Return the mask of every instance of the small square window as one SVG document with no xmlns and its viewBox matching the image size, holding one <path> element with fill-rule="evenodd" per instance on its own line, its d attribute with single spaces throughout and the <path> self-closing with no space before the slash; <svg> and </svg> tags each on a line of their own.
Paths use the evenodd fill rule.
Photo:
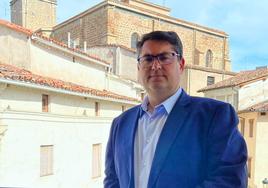
<svg viewBox="0 0 268 188">
<path fill-rule="evenodd" d="M 99 116 L 99 102 L 95 102 L 95 116 Z"/>
<path fill-rule="evenodd" d="M 126 108 L 125 107 L 123 104 L 121 107 L 122 112 L 124 112 Z"/>
<path fill-rule="evenodd" d="M 209 76 L 207 78 L 207 86 L 211 85 L 215 83 L 215 77 Z"/>
<path fill-rule="evenodd" d="M 42 112 L 48 112 L 49 108 L 48 110 L 48 105 L 49 101 L 47 100 L 49 100 L 49 96 L 45 94 L 43 94 L 42 97 Z"/>
</svg>

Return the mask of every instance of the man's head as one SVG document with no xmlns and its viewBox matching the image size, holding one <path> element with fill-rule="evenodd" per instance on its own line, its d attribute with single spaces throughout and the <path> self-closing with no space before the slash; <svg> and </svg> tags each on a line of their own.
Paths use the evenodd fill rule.
<svg viewBox="0 0 268 188">
<path fill-rule="evenodd" d="M 137 43 L 138 59 L 138 68 L 139 80 L 146 90 L 150 99 L 151 96 L 157 99 L 158 97 L 160 101 L 167 98 L 176 92 L 179 86 L 180 77 L 184 69 L 184 64 L 182 44 L 180 39 L 175 32 L 155 31 L 144 35 L 141 40 Z"/>
<path fill-rule="evenodd" d="M 138 57 L 140 56 L 141 50 L 142 47 L 144 43 L 148 40 L 166 41 L 166 42 L 170 43 L 173 47 L 175 52 L 179 54 L 182 58 L 183 56 L 183 48 L 182 43 L 179 37 L 176 32 L 170 31 L 155 31 L 148 33 L 144 35 L 140 41 L 138 41 L 137 45 L 137 49 Z"/>
</svg>

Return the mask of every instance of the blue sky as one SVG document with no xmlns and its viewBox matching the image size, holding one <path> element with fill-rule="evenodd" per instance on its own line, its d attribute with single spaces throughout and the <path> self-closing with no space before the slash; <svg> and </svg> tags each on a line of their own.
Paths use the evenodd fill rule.
<svg viewBox="0 0 268 188">
<path fill-rule="evenodd" d="M 167 0 L 146 0 L 156 4 L 165 6 L 171 8 L 171 16 L 181 19 L 199 24 L 224 31 L 229 34 L 230 50 L 230 55 L 232 63 L 232 70 L 237 71 L 255 69 L 256 66 L 268 66 L 268 0 L 258 0 L 254 1 L 246 0 L 224 0 L 226 1 L 218 0 L 189 0 L 185 1 Z M 102 1 L 100 0 L 58 0 L 57 19 L 58 23 L 59 23 L 83 11 Z M 10 11 L 9 4 L 10 0 L 0 0 L 0 18 L 3 19 L 10 20 Z"/>
</svg>

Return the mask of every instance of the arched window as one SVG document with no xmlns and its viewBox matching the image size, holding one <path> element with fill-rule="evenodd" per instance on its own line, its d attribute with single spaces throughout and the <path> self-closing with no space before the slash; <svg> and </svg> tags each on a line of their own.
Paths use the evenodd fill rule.
<svg viewBox="0 0 268 188">
<path fill-rule="evenodd" d="M 213 55 L 212 51 L 209 49 L 206 54 L 206 67 L 212 67 Z"/>
<path fill-rule="evenodd" d="M 132 34 L 131 37 L 131 47 L 132 49 L 136 49 L 136 45 L 139 39 L 139 36 L 136 32 Z"/>
</svg>

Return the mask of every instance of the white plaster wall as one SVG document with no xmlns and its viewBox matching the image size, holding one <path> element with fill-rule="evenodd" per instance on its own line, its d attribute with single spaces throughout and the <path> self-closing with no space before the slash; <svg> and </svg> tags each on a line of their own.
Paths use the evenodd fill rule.
<svg viewBox="0 0 268 188">
<path fill-rule="evenodd" d="M 123 49 L 121 47 L 121 55 L 120 70 L 121 76 L 128 79 L 135 81 L 139 80 L 138 79 L 137 61 L 137 56 L 135 52 L 131 52 Z"/>
<path fill-rule="evenodd" d="M 120 78 L 116 76 L 112 75 L 107 75 L 108 77 L 108 90 L 118 94 L 127 96 L 129 97 L 140 98 L 138 94 L 138 90 L 139 92 L 142 88 L 142 86 L 135 84 L 136 85 L 139 87 L 140 87 L 140 89 L 136 89 L 134 85 L 134 84 L 129 81 L 125 80 L 123 80 Z"/>
<path fill-rule="evenodd" d="M 130 51 L 121 47 L 113 46 L 97 46 L 95 47 L 90 47 L 87 51 L 88 54 L 94 55 L 113 64 L 113 73 L 124 78 L 129 79 L 135 81 L 137 81 L 137 56 L 135 52 L 134 51 Z"/>
<path fill-rule="evenodd" d="M 95 46 L 87 48 L 87 53 L 92 56 L 96 56 L 103 60 L 108 62 L 112 64 L 113 64 L 116 58 L 116 56 L 115 47 L 111 46 Z"/>
<path fill-rule="evenodd" d="M 219 73 L 209 72 L 187 68 L 184 71 L 184 72 L 181 77 L 181 86 L 186 90 L 188 94 L 195 96 L 201 96 L 201 97 L 205 95 L 203 92 L 197 92 L 198 90 L 207 86 L 207 77 L 210 76 L 215 78 L 215 83 L 219 82 L 225 79 L 232 77 L 233 76 L 228 75 L 224 75 Z"/>
<path fill-rule="evenodd" d="M 92 62 L 87 61 L 76 58 L 77 62 L 73 62 L 69 54 L 67 55 L 62 52 L 58 51 L 54 49 L 48 49 L 37 45 L 32 42 L 31 49 L 32 59 L 31 70 L 36 73 L 40 75 L 46 76 L 59 79 L 64 81 L 71 82 L 81 85 L 90 87 L 96 89 L 101 89 L 99 90 L 105 89 L 105 67 L 96 64 Z"/>
<path fill-rule="evenodd" d="M 23 87 L 19 87 L 11 85 L 7 85 L 5 89 L 0 92 L 0 109 L 3 110 L 9 109 L 19 111 L 39 112 L 43 111 L 42 110 L 42 92 L 37 90 Z"/>
<path fill-rule="evenodd" d="M 30 57 L 29 40 L 26 35 L 19 32 L 17 32 L 0 25 L 0 63 L 10 64 L 13 65 L 27 69 L 30 67 Z"/>
<path fill-rule="evenodd" d="M 246 85 L 242 87 L 241 88 L 239 91 L 239 110 L 242 110 L 251 106 L 258 103 L 268 100 L 268 79 L 264 80 L 260 80 Z"/>
<path fill-rule="evenodd" d="M 101 117 L 115 117 L 119 115 L 122 111 L 121 105 L 123 105 L 132 107 L 133 105 L 119 103 L 96 99 L 80 97 L 45 91 L 10 85 L 8 85 L 0 94 L 0 110 L 6 110 L 8 109 L 16 111 L 35 112 L 42 112 L 42 94 L 46 94 L 49 95 L 49 113 L 52 114 L 70 115 L 74 116 L 95 117 L 95 102 L 99 102 L 100 107 L 99 108 Z"/>
<path fill-rule="evenodd" d="M 92 151 L 92 144 L 102 143 L 102 172 L 104 169 L 104 155 L 110 127 L 111 119 L 80 118 L 68 116 L 58 116 L 46 114 L 16 112 L 8 111 L 1 114 L 1 125 L 7 125 L 7 130 L 2 138 L 0 142 L 1 149 L 0 158 L 0 187 L 16 187 L 39 188 L 83 188 L 102 187 L 103 175 L 99 178 L 95 179 L 91 179 Z M 40 145 L 54 145 L 54 174 L 49 176 L 40 177 Z"/>
<path fill-rule="evenodd" d="M 262 188 L 262 180 L 263 182 L 264 178 L 267 178 L 268 172 L 268 152 L 267 148 L 268 138 L 268 116 L 267 114 L 264 116 L 258 116 L 256 132 L 256 140 L 255 167 L 255 177 L 254 182 L 257 186 L 259 188 L 259 187 Z"/>
<path fill-rule="evenodd" d="M 238 101 L 237 100 L 237 96 L 236 92 L 233 88 L 229 87 L 230 88 L 225 88 L 212 90 L 206 91 L 204 93 L 205 97 L 212 98 L 229 103 L 236 109 L 237 109 L 237 105 Z"/>
</svg>

